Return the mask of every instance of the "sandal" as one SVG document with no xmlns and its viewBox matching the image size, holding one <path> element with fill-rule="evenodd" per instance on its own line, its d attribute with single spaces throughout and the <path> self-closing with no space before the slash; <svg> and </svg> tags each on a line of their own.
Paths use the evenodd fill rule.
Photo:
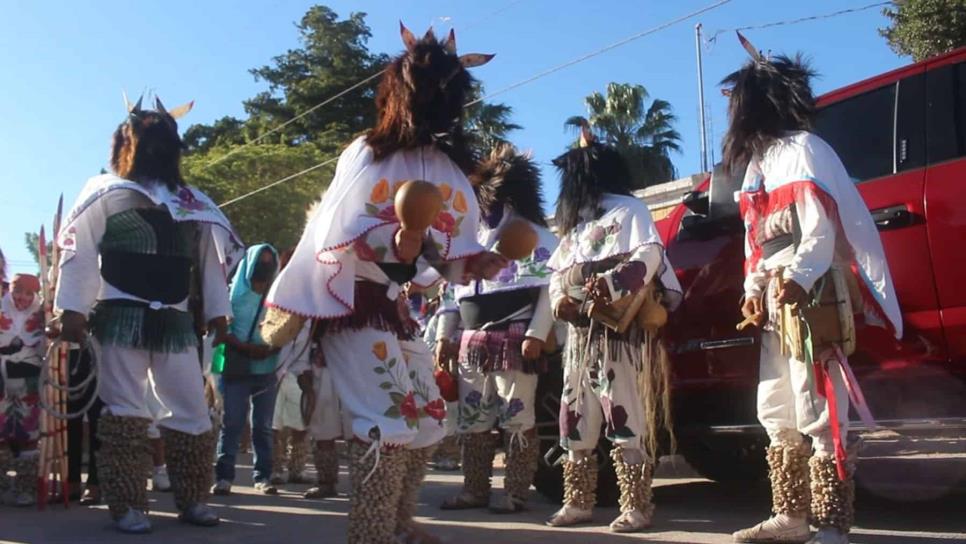
<svg viewBox="0 0 966 544">
<path fill-rule="evenodd" d="M 460 510 L 482 508 L 487 508 L 489 505 L 489 497 L 483 498 L 477 497 L 465 491 L 461 491 L 458 495 L 444 501 L 440 507 L 443 510 Z"/>
</svg>

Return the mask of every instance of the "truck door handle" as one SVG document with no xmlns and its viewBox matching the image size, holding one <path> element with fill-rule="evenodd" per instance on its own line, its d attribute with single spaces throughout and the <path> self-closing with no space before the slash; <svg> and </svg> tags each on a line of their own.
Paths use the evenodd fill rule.
<svg viewBox="0 0 966 544">
<path fill-rule="evenodd" d="M 882 231 L 889 230 L 911 226 L 915 221 L 916 216 L 904 205 L 899 205 L 873 210 L 871 213 L 878 230 Z"/>
</svg>

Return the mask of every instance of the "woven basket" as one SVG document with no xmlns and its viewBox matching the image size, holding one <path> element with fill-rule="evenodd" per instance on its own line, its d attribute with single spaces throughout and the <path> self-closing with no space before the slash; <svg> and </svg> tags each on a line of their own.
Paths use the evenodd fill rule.
<svg viewBox="0 0 966 544">
<path fill-rule="evenodd" d="M 260 326 L 261 335 L 264 341 L 269 345 L 275 348 L 280 348 L 294 341 L 304 325 L 306 318 L 295 314 L 290 313 L 276 307 L 269 307 Z"/>
</svg>

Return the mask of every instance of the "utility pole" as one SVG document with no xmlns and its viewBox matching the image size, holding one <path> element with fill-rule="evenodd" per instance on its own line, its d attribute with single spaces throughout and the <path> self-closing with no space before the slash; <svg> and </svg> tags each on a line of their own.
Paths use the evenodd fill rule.
<svg viewBox="0 0 966 544">
<path fill-rule="evenodd" d="M 695 35 L 697 66 L 698 93 L 699 107 L 700 143 L 701 164 L 702 172 L 709 172 L 707 147 L 707 143 L 703 78 L 702 47 L 702 41 L 701 36 L 702 24 L 698 22 L 695 26 Z"/>
</svg>

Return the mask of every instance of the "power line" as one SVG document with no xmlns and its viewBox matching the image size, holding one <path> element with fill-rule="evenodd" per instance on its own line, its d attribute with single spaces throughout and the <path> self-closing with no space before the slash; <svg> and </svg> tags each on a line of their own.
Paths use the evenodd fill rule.
<svg viewBox="0 0 966 544">
<path fill-rule="evenodd" d="M 468 107 L 485 100 L 517 88 L 614 49 L 646 36 L 654 33 L 717 8 L 731 2 L 733 0 L 720 0 L 712 4 L 674 19 L 652 28 L 635 34 L 589 53 L 580 56 L 572 60 L 540 72 L 534 75 L 469 102 L 463 106 Z M 219 207 L 225 207 L 238 201 L 295 178 L 337 160 L 339 156 L 335 156 L 315 166 L 271 183 L 261 188 L 223 203 Z"/>
<path fill-rule="evenodd" d="M 710 45 L 714 43 L 719 35 L 728 32 L 768 28 L 773 27 L 791 25 L 811 21 L 830 18 L 842 15 L 859 12 L 874 8 L 894 4 L 890 1 L 884 1 L 871 4 L 860 7 L 846 9 L 826 14 L 816 15 L 787 20 L 773 22 L 721 30 L 716 31 L 711 37 L 707 39 L 706 44 Z"/>
<path fill-rule="evenodd" d="M 223 208 L 248 197 L 259 193 L 273 187 L 290 180 L 330 164 L 338 160 L 339 156 L 334 156 L 320 163 L 296 173 L 292 174 L 281 179 L 232 199 L 219 205 L 219 208 Z"/>
<path fill-rule="evenodd" d="M 264 133 L 256 138 L 233 149 L 219 158 L 206 165 L 206 169 L 220 163 L 248 146 L 253 145 L 270 135 L 275 133 L 324 106 L 380 76 L 385 72 L 385 68 L 374 74 L 373 74 L 310 108 L 289 120 Z"/>
<path fill-rule="evenodd" d="M 249 146 L 257 143 L 268 136 L 274 134 L 302 118 L 327 105 L 380 76 L 387 70 L 384 68 L 319 103 L 253 139 L 231 150 L 224 155 L 204 166 L 204 168 L 209 168 L 220 163 Z M 480 18 L 467 25 L 464 29 L 465 31 L 503 12 L 526 0 L 515 0 Z"/>
<path fill-rule="evenodd" d="M 628 37 L 609 45 L 538 73 L 530 77 L 479 98 L 467 104 L 469 106 L 522 86 L 599 55 L 664 29 L 712 10 L 730 2 L 732 0 L 720 0 L 715 3 L 652 28 Z"/>
</svg>

